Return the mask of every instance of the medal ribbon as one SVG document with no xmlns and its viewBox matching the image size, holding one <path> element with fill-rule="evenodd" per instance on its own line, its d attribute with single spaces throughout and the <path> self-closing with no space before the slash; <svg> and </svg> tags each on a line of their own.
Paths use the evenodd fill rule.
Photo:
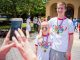
<svg viewBox="0 0 80 60">
<path fill-rule="evenodd" d="M 48 47 L 48 38 L 49 34 L 45 35 L 43 35 L 43 41 L 42 44 L 43 42 L 43 47 L 47 49 Z M 44 42 L 44 37 L 46 37 L 46 40 Z"/>
<path fill-rule="evenodd" d="M 66 17 L 63 19 L 59 19 L 63 21 L 61 22 L 59 26 L 58 23 L 59 17 L 57 20 L 57 24 L 58 28 L 57 32 L 59 35 L 59 28 L 62 26 L 63 22 L 66 18 Z"/>
</svg>

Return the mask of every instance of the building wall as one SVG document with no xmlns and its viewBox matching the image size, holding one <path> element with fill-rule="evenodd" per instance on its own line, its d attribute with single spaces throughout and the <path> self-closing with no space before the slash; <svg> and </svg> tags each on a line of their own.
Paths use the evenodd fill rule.
<svg viewBox="0 0 80 60">
<path fill-rule="evenodd" d="M 48 0 L 47 4 L 46 5 L 46 17 L 49 16 L 53 17 L 57 15 L 56 10 L 55 12 L 56 8 L 56 3 L 60 1 L 58 0 Z M 74 10 L 74 18 L 80 18 L 80 0 L 59 0 L 63 2 L 64 2 L 69 5 L 71 5 L 71 6 Z"/>
</svg>

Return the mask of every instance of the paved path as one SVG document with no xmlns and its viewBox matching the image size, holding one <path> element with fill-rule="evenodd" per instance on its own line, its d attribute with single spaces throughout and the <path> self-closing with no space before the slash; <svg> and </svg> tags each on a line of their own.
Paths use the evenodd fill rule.
<svg viewBox="0 0 80 60">
<path fill-rule="evenodd" d="M 78 37 L 78 33 L 74 33 L 74 41 L 72 51 L 72 60 L 80 60 L 80 39 Z"/>
</svg>

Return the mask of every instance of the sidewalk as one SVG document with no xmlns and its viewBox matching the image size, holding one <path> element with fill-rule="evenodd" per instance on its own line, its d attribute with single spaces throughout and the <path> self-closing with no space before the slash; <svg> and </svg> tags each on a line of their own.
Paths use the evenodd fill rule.
<svg viewBox="0 0 80 60">
<path fill-rule="evenodd" d="M 72 60 L 80 60 L 80 39 L 78 37 L 78 33 L 76 31 L 74 34 L 74 40 L 72 50 Z"/>
</svg>

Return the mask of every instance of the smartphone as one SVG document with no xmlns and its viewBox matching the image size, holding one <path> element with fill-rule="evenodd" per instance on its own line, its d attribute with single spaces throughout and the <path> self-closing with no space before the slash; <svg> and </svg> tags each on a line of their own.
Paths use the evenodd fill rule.
<svg viewBox="0 0 80 60">
<path fill-rule="evenodd" d="M 22 29 L 21 28 L 22 24 L 22 21 L 23 23 L 22 18 L 14 18 L 12 19 L 11 20 L 11 27 L 10 38 L 11 42 L 12 40 L 12 36 L 15 36 L 14 31 L 19 29 L 18 28 Z"/>
</svg>

